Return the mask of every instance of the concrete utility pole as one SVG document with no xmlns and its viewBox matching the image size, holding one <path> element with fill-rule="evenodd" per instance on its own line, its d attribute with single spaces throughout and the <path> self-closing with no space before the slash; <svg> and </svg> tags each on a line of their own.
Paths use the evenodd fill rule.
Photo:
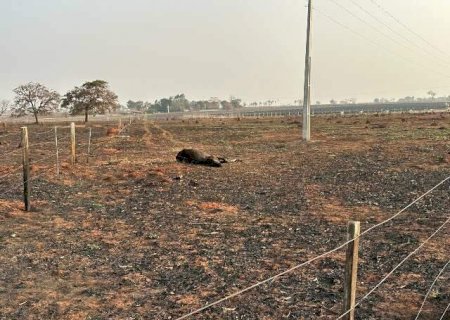
<svg viewBox="0 0 450 320">
<path fill-rule="evenodd" d="M 311 35 L 312 13 L 312 0 L 308 0 L 308 10 L 307 33 L 306 51 L 305 58 L 305 65 L 304 88 L 303 115 L 303 141 L 310 141 L 310 113 L 311 105 L 310 107 L 311 94 L 310 89 L 311 83 L 310 79 L 311 75 L 311 58 L 310 54 L 311 48 Z"/>
</svg>

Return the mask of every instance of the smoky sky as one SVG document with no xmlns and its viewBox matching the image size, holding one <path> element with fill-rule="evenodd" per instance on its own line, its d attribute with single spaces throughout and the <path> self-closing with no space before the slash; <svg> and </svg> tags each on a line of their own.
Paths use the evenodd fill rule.
<svg viewBox="0 0 450 320">
<path fill-rule="evenodd" d="M 12 88 L 30 81 L 38 81 L 64 94 L 68 90 L 89 80 L 100 79 L 108 81 L 121 100 L 153 100 L 183 92 L 190 99 L 229 98 L 231 94 L 248 102 L 270 100 L 284 102 L 302 98 L 306 25 L 306 0 L 288 0 L 20 0 L 0 0 L 0 98 L 13 99 Z M 450 95 L 450 18 L 450 0 L 314 0 L 313 4 L 312 95 L 313 102 L 356 98 L 359 102 L 379 97 L 425 96 L 432 88 L 439 95 Z"/>
</svg>

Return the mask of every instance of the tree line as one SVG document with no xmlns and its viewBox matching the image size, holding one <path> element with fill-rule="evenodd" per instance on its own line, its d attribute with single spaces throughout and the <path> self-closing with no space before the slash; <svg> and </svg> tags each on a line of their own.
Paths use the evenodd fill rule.
<svg viewBox="0 0 450 320">
<path fill-rule="evenodd" d="M 232 96 L 229 100 L 220 100 L 216 98 L 213 98 L 209 100 L 203 100 L 191 101 L 186 98 L 185 94 L 177 94 L 177 95 L 167 98 L 160 99 L 153 102 L 136 101 L 130 100 L 126 103 L 129 110 L 133 110 L 141 112 L 152 113 L 182 112 L 187 111 L 216 110 L 220 109 L 227 110 L 232 110 L 241 108 L 245 106 L 240 99 Z"/>
<path fill-rule="evenodd" d="M 121 107 L 118 101 L 118 97 L 109 87 L 108 82 L 101 80 L 87 81 L 81 85 L 72 89 L 62 96 L 57 92 L 39 83 L 31 82 L 19 86 L 13 90 L 15 97 L 13 102 L 6 100 L 0 100 L 0 116 L 8 112 L 14 117 L 30 115 L 34 116 L 35 123 L 39 123 L 39 117 L 56 111 L 60 109 L 67 110 L 72 115 L 78 115 L 83 114 L 87 123 L 90 115 L 103 114 L 117 110 Z M 229 100 L 221 100 L 217 98 L 206 100 L 189 101 L 183 93 L 151 102 L 129 100 L 126 105 L 129 110 L 148 113 L 159 113 L 193 111 L 212 110 L 232 110 L 242 108 L 246 106 L 241 99 L 231 96 Z M 450 101 L 450 96 L 439 97 L 434 91 L 430 90 L 427 98 L 417 98 L 412 96 L 396 99 L 375 98 L 373 103 L 438 102 L 445 102 Z M 265 102 L 252 102 L 249 106 L 272 106 L 276 101 L 270 100 Z M 329 104 L 355 104 L 357 99 L 347 99 L 339 102 L 332 99 Z M 303 100 L 295 100 L 294 105 L 301 105 Z M 315 104 L 320 105 L 319 101 Z"/>
<path fill-rule="evenodd" d="M 84 82 L 81 86 L 77 86 L 62 96 L 56 91 L 47 87 L 40 83 L 32 82 L 19 86 L 13 90 L 15 97 L 13 102 L 5 100 L 0 100 L 0 116 L 10 111 L 12 117 L 20 117 L 30 115 L 35 117 L 35 123 L 39 123 L 39 117 L 43 115 L 47 115 L 59 110 L 68 110 L 69 114 L 74 115 L 83 114 L 87 123 L 90 115 L 103 114 L 117 110 L 121 107 L 118 100 L 118 97 L 109 87 L 108 81 L 99 80 Z M 245 106 L 240 99 L 232 96 L 229 100 L 220 100 L 216 98 L 208 100 L 189 101 L 184 94 L 178 94 L 168 98 L 156 100 L 152 103 L 148 102 L 128 100 L 127 105 L 128 109 L 148 113 L 175 112 L 207 110 L 221 109 L 230 110 L 241 108 Z"/>
<path fill-rule="evenodd" d="M 19 86 L 13 90 L 15 97 L 12 103 L 6 100 L 0 101 L 0 116 L 10 110 L 12 117 L 20 117 L 28 115 L 34 116 L 36 125 L 39 122 L 39 116 L 50 114 L 58 110 L 59 108 L 68 110 L 71 115 L 75 115 L 84 114 L 86 123 L 88 121 L 89 115 L 102 114 L 113 111 L 119 108 L 118 96 L 114 92 L 110 90 L 108 82 L 101 80 L 96 80 L 83 83 L 82 85 L 69 91 L 63 96 L 56 91 L 36 82 L 31 82 Z"/>
</svg>

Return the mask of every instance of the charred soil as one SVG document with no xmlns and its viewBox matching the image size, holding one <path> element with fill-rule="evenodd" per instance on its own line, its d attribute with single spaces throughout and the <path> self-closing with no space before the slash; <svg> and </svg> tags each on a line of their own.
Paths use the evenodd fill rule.
<svg viewBox="0 0 450 320">
<path fill-rule="evenodd" d="M 21 193 L 21 163 L 19 127 L 9 126 L 6 132 L 0 132 L 0 213 L 0 319 L 174 319 L 217 299 L 276 274 L 345 242 L 348 220 L 359 220 L 363 230 L 391 216 L 420 195 L 450 175 L 450 116 L 446 114 L 313 117 L 313 142 L 306 144 L 300 141 L 299 118 L 170 120 L 160 122 L 136 121 L 115 136 L 106 135 L 112 123 L 90 123 L 93 134 L 92 151 L 87 164 L 87 127 L 78 125 L 78 157 L 76 166 L 70 166 L 67 130 L 60 130 L 61 175 L 55 176 L 53 133 L 51 126 L 29 126 L 32 170 L 32 212 L 24 212 Z M 196 315 L 191 319 L 335 319 L 341 313 L 345 251 L 341 250 L 294 272 Z M 450 186 L 447 182 L 396 219 L 361 238 L 358 299 L 368 292 L 388 272 L 440 226 L 450 215 Z M 409 260 L 357 309 L 357 319 L 414 319 L 426 291 L 450 256 L 450 226 L 447 226 L 416 255 Z M 450 301 L 450 269 L 438 281 L 426 304 L 421 319 L 437 319 Z M 177 163 L 175 157 L 182 148 L 197 148 L 216 156 L 240 160 L 214 168 Z"/>
</svg>

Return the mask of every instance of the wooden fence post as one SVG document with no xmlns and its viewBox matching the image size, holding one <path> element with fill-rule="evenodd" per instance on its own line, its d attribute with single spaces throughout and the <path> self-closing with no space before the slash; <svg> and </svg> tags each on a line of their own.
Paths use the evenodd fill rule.
<svg viewBox="0 0 450 320">
<path fill-rule="evenodd" d="M 28 132 L 27 127 L 22 127 L 22 142 L 23 158 L 22 156 L 23 162 L 23 174 L 24 196 L 24 201 L 25 211 L 31 211 L 30 198 L 30 172 L 29 153 L 29 149 Z"/>
<path fill-rule="evenodd" d="M 73 121 L 70 126 L 71 140 L 71 164 L 74 165 L 76 161 L 76 137 L 75 124 Z"/>
<path fill-rule="evenodd" d="M 347 237 L 348 241 L 355 239 L 347 245 L 346 258 L 345 272 L 344 289 L 344 296 L 343 313 L 349 312 L 341 319 L 348 320 L 355 320 L 355 310 L 354 310 L 356 299 L 357 272 L 358 266 L 358 253 L 359 245 L 360 225 L 360 221 L 350 221 L 348 224 Z"/>
<path fill-rule="evenodd" d="M 56 174 L 58 178 L 59 176 L 60 171 L 59 164 L 59 156 L 58 143 L 57 130 L 57 126 L 55 126 L 54 130 L 55 140 L 56 158 Z"/>
</svg>

